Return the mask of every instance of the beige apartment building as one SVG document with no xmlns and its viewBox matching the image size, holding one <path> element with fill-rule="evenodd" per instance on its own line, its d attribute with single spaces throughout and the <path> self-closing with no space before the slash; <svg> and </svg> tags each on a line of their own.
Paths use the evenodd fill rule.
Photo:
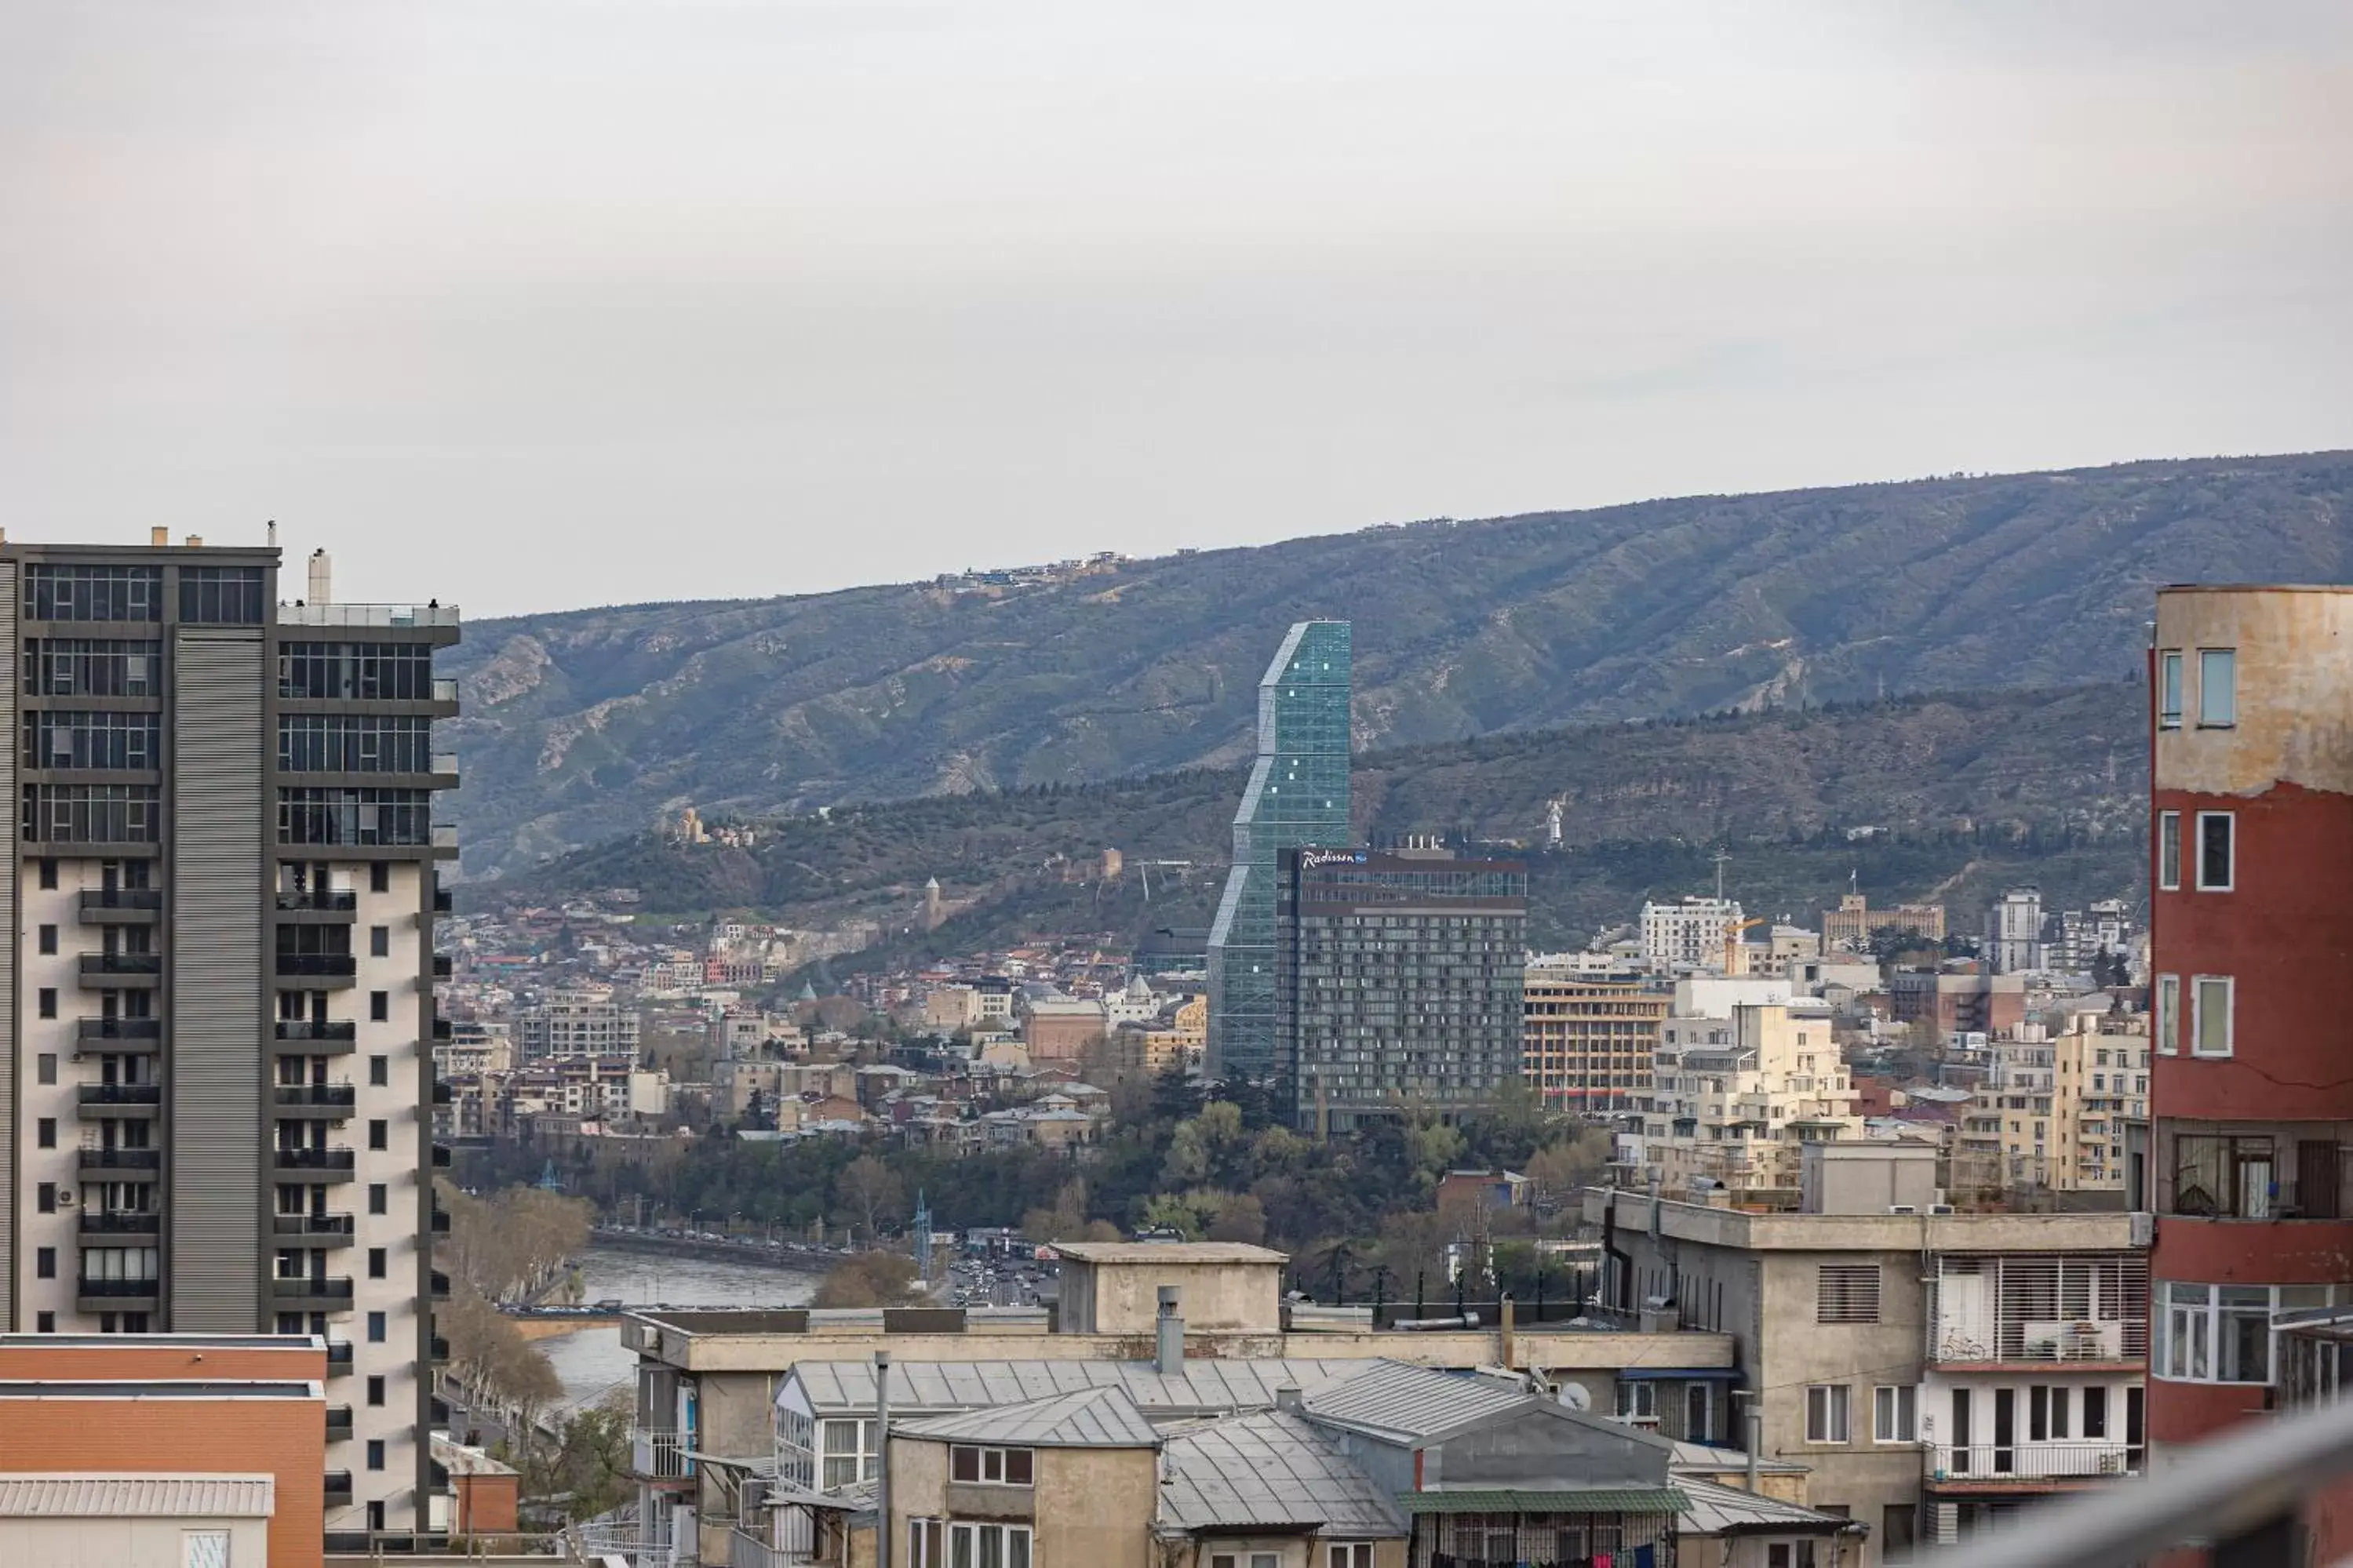
<svg viewBox="0 0 2353 1568">
<path fill-rule="evenodd" d="M 1608 1114 L 1637 1108 L 1646 1100 L 1652 1085 L 1662 1026 L 1670 1009 L 1670 997 L 1638 984 L 1592 979 L 1564 969 L 1532 963 L 1524 973 L 1523 1079 L 1541 1095 L 1548 1109 Z"/>
<path fill-rule="evenodd" d="M 1821 912 L 1821 944 L 1824 951 L 1838 949 L 1860 952 L 1867 948 L 1872 931 L 1890 925 L 1916 931 L 1924 941 L 1941 943 L 1947 933 L 1947 920 L 1944 906 L 1933 904 L 1904 904 L 1875 910 L 1870 909 L 1865 894 L 1852 892 L 1841 896 L 1838 909 Z"/>
<path fill-rule="evenodd" d="M 1955 1188 L 2079 1191 L 2122 1190 L 2125 1184 L 2125 1124 L 2147 1119 L 2149 1042 L 2147 1016 L 2111 1012 L 2105 1005 L 2066 1014 L 2056 1034 L 2039 1025 L 2021 1025 L 2015 1037 L 1992 1042 L 1993 1069 L 1963 1120 L 1957 1142 L 1965 1160 L 1955 1167 Z"/>
<path fill-rule="evenodd" d="M 1795 1189 L 1800 1152 L 1807 1143 L 1861 1138 L 1864 1128 L 1848 1071 L 1827 1016 L 1778 1004 L 1736 1005 L 1729 1017 L 1669 1017 L 1662 1023 L 1653 1088 L 1641 1133 L 1621 1135 L 1622 1152 L 1658 1170 L 1668 1191 L 1688 1191 L 1693 1177 L 1704 1177 L 1736 1189 Z"/>
</svg>

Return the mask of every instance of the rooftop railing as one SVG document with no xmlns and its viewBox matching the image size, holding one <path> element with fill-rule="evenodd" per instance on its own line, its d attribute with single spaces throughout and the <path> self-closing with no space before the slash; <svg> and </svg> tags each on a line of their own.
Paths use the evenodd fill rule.
<svg viewBox="0 0 2353 1568">
<path fill-rule="evenodd" d="M 459 626 L 460 618 L 458 605 L 423 605 L 306 604 L 280 604 L 276 614 L 279 625 L 318 626 L 401 627 Z"/>
</svg>

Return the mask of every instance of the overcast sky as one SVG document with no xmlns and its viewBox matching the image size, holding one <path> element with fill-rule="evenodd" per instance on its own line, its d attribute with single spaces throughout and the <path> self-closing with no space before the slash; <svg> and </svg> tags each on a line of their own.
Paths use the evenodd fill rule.
<svg viewBox="0 0 2353 1568">
<path fill-rule="evenodd" d="M 343 598 L 455 597 L 477 613 L 802 591 L 1114 548 L 1138 552 L 1674 494 L 2169 456 L 2353 446 L 2353 5 L 2198 0 L 1501 3 L 767 0 L 11 0 L 0 12 L 0 516 L 16 537 L 142 540 L 150 523 L 249 542 L 275 517 L 290 549 L 332 548 Z"/>
</svg>

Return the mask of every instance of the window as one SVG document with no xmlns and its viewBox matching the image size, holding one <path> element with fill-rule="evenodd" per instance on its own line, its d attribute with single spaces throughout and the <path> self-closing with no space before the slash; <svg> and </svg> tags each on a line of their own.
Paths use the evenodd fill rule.
<svg viewBox="0 0 2353 1568">
<path fill-rule="evenodd" d="M 2164 1287 L 2163 1340 L 2158 1359 L 2158 1374 L 2178 1381 L 2264 1384 L 2271 1381 L 2271 1315 L 2275 1307 L 2306 1304 L 2297 1287 L 2221 1286 L 2171 1282 Z M 2283 1291 L 2299 1291 L 2298 1299 L 2283 1302 Z"/>
<path fill-rule="evenodd" d="M 57 1119 L 45 1117 L 37 1120 L 36 1124 L 37 1139 L 37 1147 L 44 1149 L 53 1149 L 57 1147 Z"/>
<path fill-rule="evenodd" d="M 55 1085 L 58 1081 L 58 1059 L 55 1053 L 39 1053 L 37 1058 L 37 1081 L 43 1085 Z"/>
<path fill-rule="evenodd" d="M 422 846 L 431 842 L 431 793 L 426 790 L 367 787 L 285 787 L 278 791 L 278 843 L 300 845 L 381 845 Z"/>
<path fill-rule="evenodd" d="M 822 1423 L 821 1481 L 828 1490 L 863 1479 L 874 1479 L 880 1472 L 880 1438 L 877 1422 L 871 1420 L 829 1419 Z"/>
<path fill-rule="evenodd" d="M 2183 655 L 2180 649 L 2161 651 L 2158 660 L 2158 721 L 2160 729 L 2179 729 L 2181 725 L 2183 704 Z"/>
<path fill-rule="evenodd" d="M 365 1453 L 365 1468 L 372 1471 L 383 1471 L 385 1468 L 385 1441 L 379 1438 L 367 1439 Z"/>
<path fill-rule="evenodd" d="M 389 880 L 390 866 L 388 862 L 377 861 L 370 864 L 370 890 L 375 893 L 385 893 L 389 891 Z"/>
<path fill-rule="evenodd" d="M 370 994 L 370 1019 L 375 1022 L 387 1022 L 389 1016 L 389 993 L 383 991 L 375 991 Z"/>
<path fill-rule="evenodd" d="M 381 700 L 430 700 L 434 694 L 430 648 L 423 645 L 292 642 L 282 645 L 280 657 L 280 695 L 284 698 Z"/>
<path fill-rule="evenodd" d="M 908 1568 L 947 1568 L 943 1539 L 944 1522 L 936 1519 L 916 1518 L 910 1521 Z"/>
<path fill-rule="evenodd" d="M 25 668 L 30 693 L 44 696 L 146 696 L 160 693 L 160 643 L 155 641 L 74 638 L 31 638 L 25 642 Z"/>
<path fill-rule="evenodd" d="M 160 618 L 161 569 L 143 566 L 35 564 L 26 569 L 28 619 L 60 621 L 154 621 Z"/>
<path fill-rule="evenodd" d="M 1333 1542 L 1328 1545 L 1324 1568 L 1372 1568 L 1375 1561 L 1375 1544 L 1369 1541 L 1350 1542 Z"/>
<path fill-rule="evenodd" d="M 385 1215 L 388 1213 L 388 1189 L 385 1184 L 369 1184 L 368 1192 L 369 1214 L 374 1215 Z"/>
<path fill-rule="evenodd" d="M 58 865 L 56 858 L 42 858 L 39 862 L 38 877 L 40 889 L 44 890 L 56 890 L 58 886 Z"/>
<path fill-rule="evenodd" d="M 370 954 L 374 957 L 381 958 L 389 956 L 389 927 L 377 925 L 370 929 Z"/>
<path fill-rule="evenodd" d="M 281 772 L 428 773 L 431 770 L 430 720 L 418 717 L 308 714 L 280 717 L 279 757 Z"/>
<path fill-rule="evenodd" d="M 1851 1441 L 1849 1420 L 1849 1389 L 1843 1384 L 1811 1385 L 1807 1389 L 1806 1408 L 1806 1441 L 1818 1444 L 1842 1444 Z"/>
<path fill-rule="evenodd" d="M 1643 1422 L 1656 1422 L 1656 1384 L 1647 1380 L 1639 1381 L 1621 1377 L 1616 1386 L 1616 1414 L 1620 1418 Z"/>
<path fill-rule="evenodd" d="M 56 955 L 58 950 L 58 928 L 54 924 L 44 923 L 37 928 L 37 952 L 43 955 Z"/>
<path fill-rule="evenodd" d="M 372 1310 L 366 1314 L 366 1336 L 368 1342 L 382 1343 L 386 1342 L 387 1317 L 384 1310 Z"/>
<path fill-rule="evenodd" d="M 183 566 L 179 572 L 180 619 L 185 622 L 216 625 L 259 625 L 264 618 L 261 568 L 254 566 Z"/>
<path fill-rule="evenodd" d="M 950 1524 L 949 1568 L 1032 1568 L 1030 1527 L 1023 1525 L 957 1522 Z"/>
<path fill-rule="evenodd" d="M 2157 975 L 2154 1004 L 2155 1048 L 2159 1055 L 2178 1055 L 2179 1038 L 2180 976 L 2170 974 Z"/>
<path fill-rule="evenodd" d="M 2203 812 L 2197 814 L 2197 886 L 2200 891 L 2230 891 L 2233 889 L 2234 815 L 2227 812 Z"/>
<path fill-rule="evenodd" d="M 154 784 L 28 784 L 23 787 L 21 822 L 23 837 L 32 842 L 105 843 L 151 843 L 156 841 L 161 794 Z"/>
<path fill-rule="evenodd" d="M 1873 1396 L 1873 1441 L 1879 1443 L 1910 1443 L 1917 1440 L 1916 1388 L 1909 1385 L 1875 1387 Z"/>
<path fill-rule="evenodd" d="M 366 1379 L 365 1391 L 365 1404 L 373 1407 L 382 1407 L 385 1401 L 385 1378 L 380 1374 L 372 1374 Z"/>
<path fill-rule="evenodd" d="M 57 1249 L 52 1247 L 41 1247 L 36 1250 L 36 1278 L 46 1279 L 57 1279 Z"/>
<path fill-rule="evenodd" d="M 55 1312 L 51 1310 L 41 1310 L 37 1313 L 36 1331 L 41 1333 L 54 1333 L 56 1330 L 56 1321 Z"/>
<path fill-rule="evenodd" d="M 1825 1265 L 1820 1267 L 1818 1278 L 1818 1322 L 1825 1324 L 1871 1324 L 1880 1321 L 1880 1270 L 1877 1265 Z"/>
<path fill-rule="evenodd" d="M 37 1001 L 38 1017 L 45 1019 L 55 1019 L 58 1016 L 58 989 L 53 987 L 42 987 L 37 989 Z"/>
<path fill-rule="evenodd" d="M 1026 1448 L 1008 1448 L 954 1446 L 950 1451 L 950 1478 L 952 1481 L 1027 1487 L 1032 1484 L 1032 1450 Z"/>
<path fill-rule="evenodd" d="M 372 1279 L 385 1279 L 387 1272 L 387 1249 L 383 1247 L 373 1247 L 368 1250 L 367 1262 L 368 1277 Z"/>
<path fill-rule="evenodd" d="M 2201 649 L 2199 653 L 2199 727 L 2203 728 L 2232 727 L 2235 723 L 2235 649 Z"/>
<path fill-rule="evenodd" d="M 2230 1057 L 2232 1053 L 2233 981 L 2231 977 L 2200 976 L 2193 978 L 2192 997 L 2192 1055 L 2203 1057 Z"/>
<path fill-rule="evenodd" d="M 191 1530 L 183 1532 L 183 1568 L 232 1568 L 231 1547 L 231 1532 L 222 1530 Z"/>
<path fill-rule="evenodd" d="M 57 1212 L 57 1184 L 45 1182 L 38 1184 L 37 1191 L 37 1212 L 47 1214 Z"/>
<path fill-rule="evenodd" d="M 387 1056 L 376 1055 L 370 1058 L 369 1075 L 370 1084 L 375 1087 L 387 1087 L 389 1083 L 389 1063 Z"/>
<path fill-rule="evenodd" d="M 384 1151 L 388 1149 L 388 1121 L 382 1119 L 371 1120 L 368 1125 L 368 1146 L 373 1151 Z"/>
<path fill-rule="evenodd" d="M 22 763 L 28 768 L 100 770 L 146 770 L 160 767 L 160 715 L 153 713 L 66 710 L 39 710 L 24 715 Z"/>
</svg>

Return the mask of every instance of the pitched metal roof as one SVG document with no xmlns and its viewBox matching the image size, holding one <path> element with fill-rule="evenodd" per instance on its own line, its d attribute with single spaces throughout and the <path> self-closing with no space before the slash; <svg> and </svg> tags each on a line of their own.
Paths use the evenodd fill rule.
<svg viewBox="0 0 2353 1568">
<path fill-rule="evenodd" d="M 1064 1242 L 1051 1244 L 1054 1251 L 1063 1258 L 1092 1264 L 1281 1264 L 1288 1260 L 1288 1254 L 1249 1244 L 1220 1242 L 1110 1242 L 1095 1243 Z"/>
<path fill-rule="evenodd" d="M 0 1518 L 172 1517 L 176 1518 L 269 1517 L 274 1512 L 274 1479 L 271 1475 L 222 1474 L 153 1475 L 102 1473 L 0 1474 Z"/>
<path fill-rule="evenodd" d="M 1515 1382 L 1484 1374 L 1449 1373 L 1383 1359 L 1359 1364 L 1359 1374 L 1306 1393 L 1303 1408 L 1314 1418 L 1397 1441 L 1410 1441 L 1450 1429 L 1478 1417 L 1516 1406 L 1535 1397 Z"/>
<path fill-rule="evenodd" d="M 1097 1387 L 1017 1405 L 969 1411 L 893 1424 L 894 1434 L 928 1439 L 983 1442 L 1033 1447 L 1147 1447 L 1158 1445 L 1161 1438 L 1132 1398 L 1116 1385 Z"/>
<path fill-rule="evenodd" d="M 1676 1479 L 1675 1488 L 1686 1495 L 1680 1528 L 1685 1534 L 1717 1535 L 1759 1531 L 1827 1534 L 1860 1527 L 1849 1519 L 1815 1510 L 1786 1501 L 1696 1478 L 1683 1477 Z"/>
<path fill-rule="evenodd" d="M 1679 1475 L 1689 1473 L 1737 1473 L 1746 1470 L 1750 1458 L 1745 1450 L 1673 1439 L 1670 1466 Z M 1808 1474 L 1811 1468 L 1802 1464 L 1760 1456 L 1756 1466 L 1761 1473 L 1786 1474 Z"/>
<path fill-rule="evenodd" d="M 1314 1526 L 1330 1534 L 1357 1537 L 1402 1537 L 1409 1524 L 1391 1497 L 1310 1424 L 1287 1409 L 1200 1423 L 1171 1432 L 1164 1445 L 1158 1521 L 1164 1528 L 1184 1531 L 1227 1527 Z"/>
<path fill-rule="evenodd" d="M 1273 1407 L 1277 1390 L 1289 1385 L 1310 1393 L 1377 1364 L 1361 1360 L 1192 1358 L 1176 1373 L 1161 1374 L 1151 1361 L 1072 1361 L 895 1362 L 891 1368 L 890 1394 L 892 1412 L 913 1416 L 1014 1405 L 1092 1387 L 1119 1386 L 1145 1411 L 1155 1416 L 1214 1415 Z M 816 1415 L 871 1412 L 877 1404 L 874 1368 L 870 1360 L 797 1361 L 779 1391 L 780 1402 L 797 1384 Z"/>
<path fill-rule="evenodd" d="M 1397 1502 L 1408 1514 L 1487 1513 L 1673 1513 L 1682 1511 L 1687 1501 L 1679 1486 L 1658 1488 L 1600 1488 L 1583 1489 L 1484 1489 L 1424 1490 L 1398 1494 Z"/>
</svg>

